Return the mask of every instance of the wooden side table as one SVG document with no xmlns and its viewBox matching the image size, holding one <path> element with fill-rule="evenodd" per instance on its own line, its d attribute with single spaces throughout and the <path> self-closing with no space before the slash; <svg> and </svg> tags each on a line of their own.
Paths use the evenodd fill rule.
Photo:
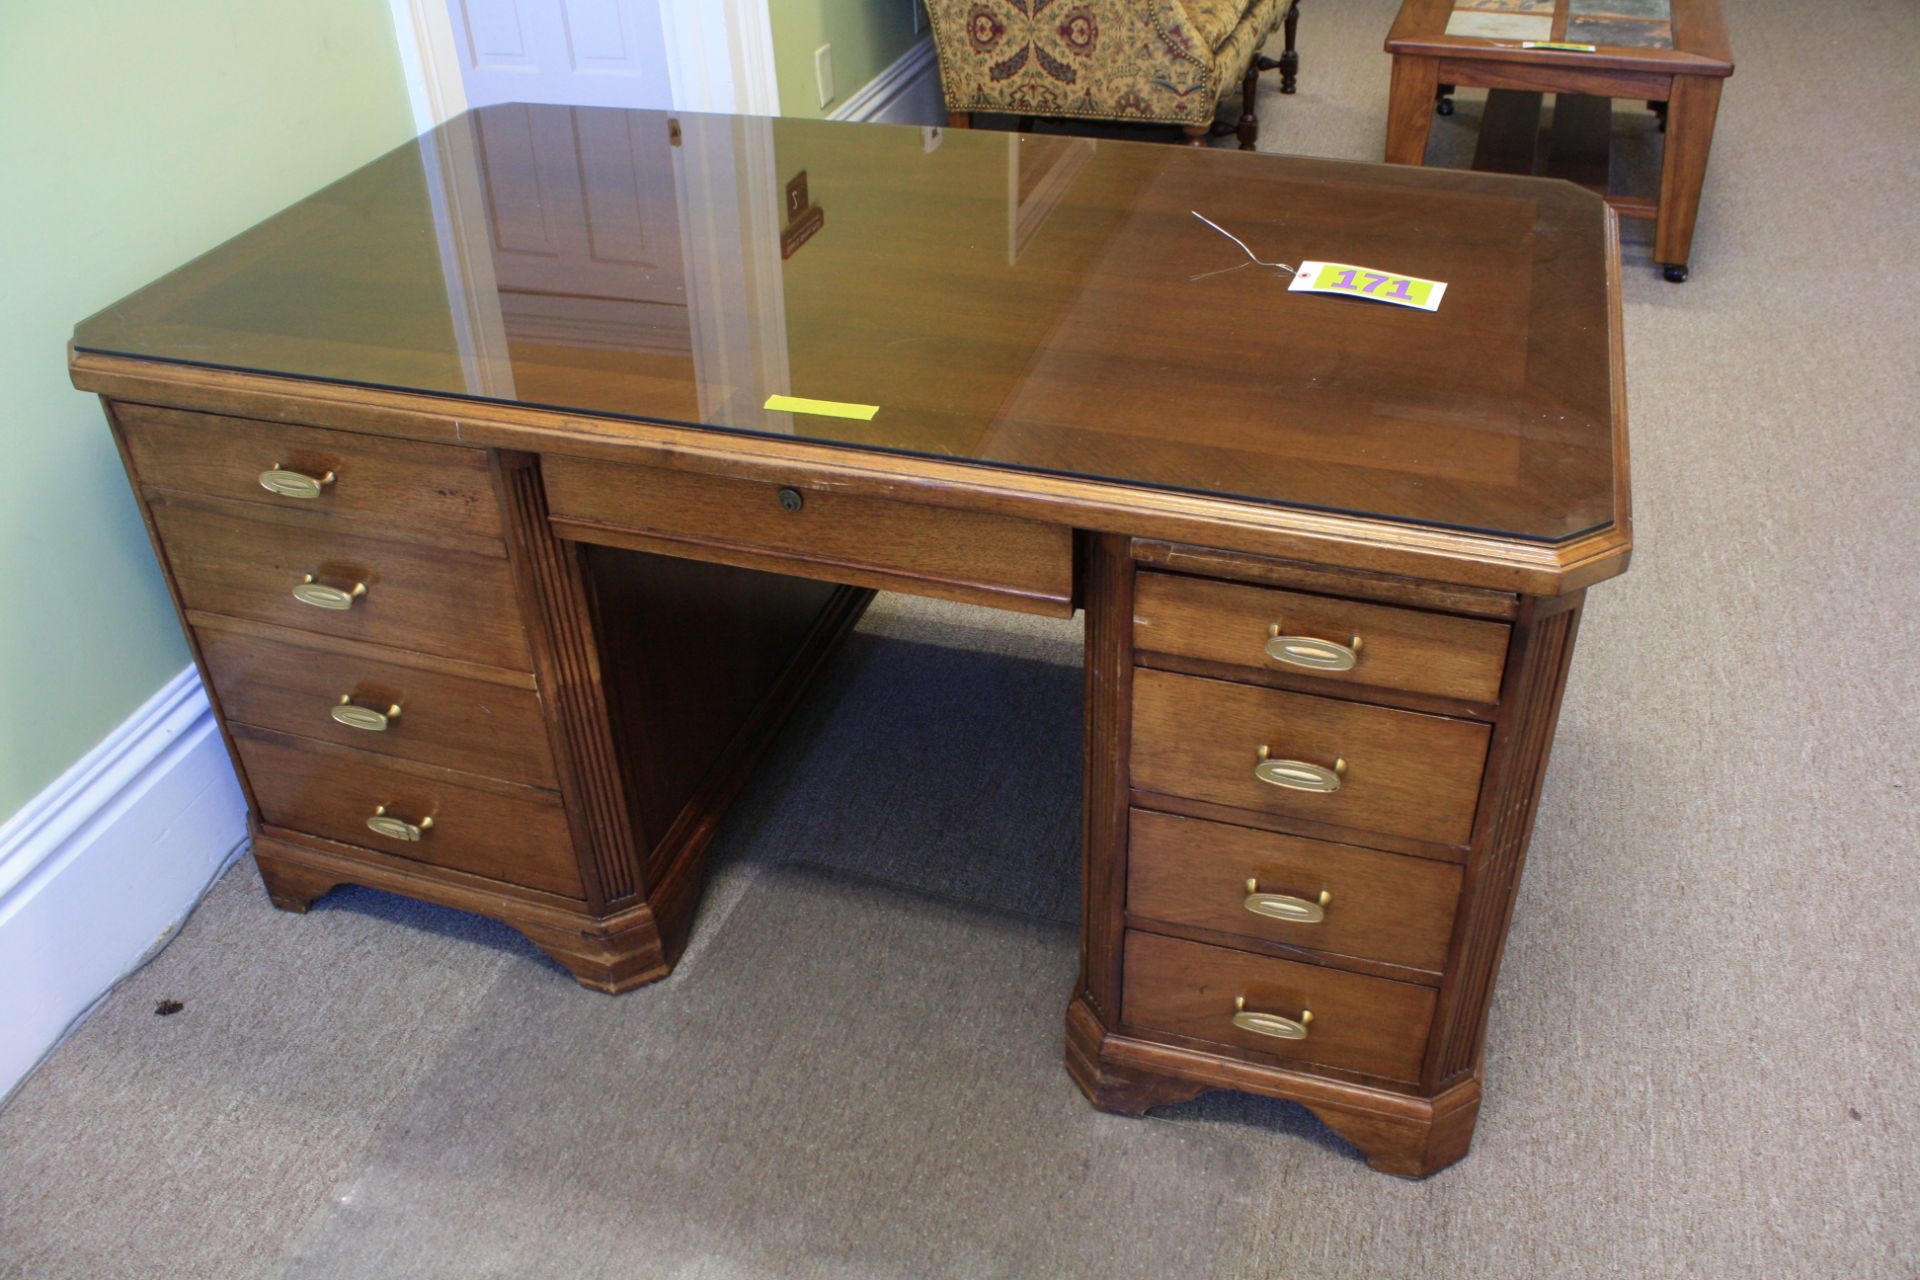
<svg viewBox="0 0 1920 1280">
<path fill-rule="evenodd" d="M 1459 85 L 1495 90 L 1508 135 L 1523 135 L 1529 160 L 1541 93 L 1557 94 L 1556 134 L 1560 134 L 1562 108 L 1574 95 L 1644 100 L 1660 117 L 1666 138 L 1658 200 L 1606 191 L 1605 112 L 1566 112 L 1600 126 L 1599 141 L 1579 144 L 1584 162 L 1572 177 L 1596 188 L 1624 216 L 1651 217 L 1656 221 L 1654 259 L 1673 283 L 1687 279 L 1691 243 L 1722 85 L 1734 68 L 1720 0 L 1405 0 L 1384 46 L 1394 62 L 1384 159 L 1391 163 L 1423 164 L 1433 113 L 1450 114 L 1449 94 Z"/>
</svg>

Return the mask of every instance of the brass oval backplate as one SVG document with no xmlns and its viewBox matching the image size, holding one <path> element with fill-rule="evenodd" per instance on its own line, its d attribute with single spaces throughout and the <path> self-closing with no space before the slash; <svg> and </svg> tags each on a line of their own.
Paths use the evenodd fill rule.
<svg viewBox="0 0 1920 1280">
<path fill-rule="evenodd" d="M 294 598 L 305 604 L 327 610 L 342 611 L 351 609 L 356 600 L 368 593 L 365 583 L 357 583 L 349 590 L 317 582 L 312 575 L 307 575 L 293 589 Z"/>
<path fill-rule="evenodd" d="M 300 499 L 317 499 L 334 479 L 334 473 L 330 471 L 319 477 L 279 467 L 277 463 L 274 468 L 262 472 L 258 478 L 261 486 L 270 492 L 282 496 Z"/>
<path fill-rule="evenodd" d="M 1266 641 L 1265 651 L 1271 659 L 1291 666 L 1320 671 L 1344 671 L 1353 669 L 1357 660 L 1355 649 L 1334 642 L 1312 637 L 1275 634 Z"/>
<path fill-rule="evenodd" d="M 370 732 L 385 732 L 390 726 L 391 719 L 399 714 L 399 708 L 396 704 L 384 712 L 354 704 L 344 696 L 340 702 L 330 708 L 331 718 L 344 726 Z"/>
<path fill-rule="evenodd" d="M 1262 759 L 1256 764 L 1255 775 L 1258 780 L 1287 789 L 1318 793 L 1336 793 L 1342 785 L 1341 772 L 1308 762 L 1288 759 Z"/>
<path fill-rule="evenodd" d="M 1246 1010 L 1244 997 L 1237 997 L 1232 1022 L 1236 1028 L 1266 1037 L 1287 1040 L 1305 1040 L 1314 1014 L 1304 1009 L 1299 1020 L 1295 1020 L 1278 1014 Z"/>
<path fill-rule="evenodd" d="M 1289 895 L 1250 891 L 1244 900 L 1245 909 L 1254 914 L 1278 921 L 1301 924 L 1317 924 L 1325 919 L 1325 911 L 1323 905 Z"/>
<path fill-rule="evenodd" d="M 423 818 L 417 825 L 387 814 L 385 805 L 376 808 L 375 814 L 367 819 L 366 825 L 369 830 L 384 837 L 404 842 L 419 842 L 423 837 L 424 833 L 432 828 L 434 820 L 430 817 Z"/>
</svg>

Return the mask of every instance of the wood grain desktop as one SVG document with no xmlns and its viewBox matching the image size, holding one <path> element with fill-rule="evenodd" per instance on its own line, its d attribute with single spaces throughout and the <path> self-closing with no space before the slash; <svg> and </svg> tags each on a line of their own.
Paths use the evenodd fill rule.
<svg viewBox="0 0 1920 1280">
<path fill-rule="evenodd" d="M 1631 545 L 1615 215 L 1576 188 L 1501 177 L 992 133 L 515 105 L 470 113 L 375 162 L 77 327 L 69 362 L 75 385 L 99 393 L 252 808 L 255 856 L 274 903 L 296 912 L 341 883 L 405 894 L 505 920 L 597 991 L 624 992 L 666 975 L 686 945 L 707 845 L 760 755 L 877 588 L 1086 620 L 1081 966 L 1067 1018 L 1066 1067 L 1097 1106 L 1130 1113 L 1220 1087 L 1299 1100 L 1389 1172 L 1424 1176 L 1465 1155 L 1477 1115 L 1486 1020 L 1586 588 L 1624 570 Z M 1451 283 L 1437 314 L 1294 293 L 1190 216 L 1197 208 L 1278 258 L 1347 260 Z M 801 171 L 825 221 L 785 259 L 771 209 Z M 880 405 L 870 420 L 766 409 L 772 395 Z M 1064 148 L 1075 165 L 1039 209 L 1020 176 Z"/>
</svg>

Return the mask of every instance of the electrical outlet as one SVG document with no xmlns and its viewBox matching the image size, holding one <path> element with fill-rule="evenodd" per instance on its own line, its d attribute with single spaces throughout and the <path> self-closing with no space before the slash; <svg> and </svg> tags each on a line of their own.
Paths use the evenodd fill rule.
<svg viewBox="0 0 1920 1280">
<path fill-rule="evenodd" d="M 814 53 L 819 104 L 824 109 L 835 97 L 832 65 L 831 44 L 823 44 Z"/>
</svg>

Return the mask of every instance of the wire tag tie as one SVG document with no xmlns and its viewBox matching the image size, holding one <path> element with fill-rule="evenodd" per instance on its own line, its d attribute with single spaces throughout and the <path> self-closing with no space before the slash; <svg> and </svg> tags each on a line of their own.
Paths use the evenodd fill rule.
<svg viewBox="0 0 1920 1280">
<path fill-rule="evenodd" d="M 1242 240 L 1196 210 L 1190 212 L 1195 217 L 1236 244 L 1248 257 L 1250 263 L 1241 263 L 1233 267 L 1192 277 L 1190 281 L 1197 281 L 1228 270 L 1236 270 L 1250 264 L 1280 270 L 1291 276 L 1295 274 L 1295 268 L 1282 263 L 1261 261 Z"/>
</svg>

